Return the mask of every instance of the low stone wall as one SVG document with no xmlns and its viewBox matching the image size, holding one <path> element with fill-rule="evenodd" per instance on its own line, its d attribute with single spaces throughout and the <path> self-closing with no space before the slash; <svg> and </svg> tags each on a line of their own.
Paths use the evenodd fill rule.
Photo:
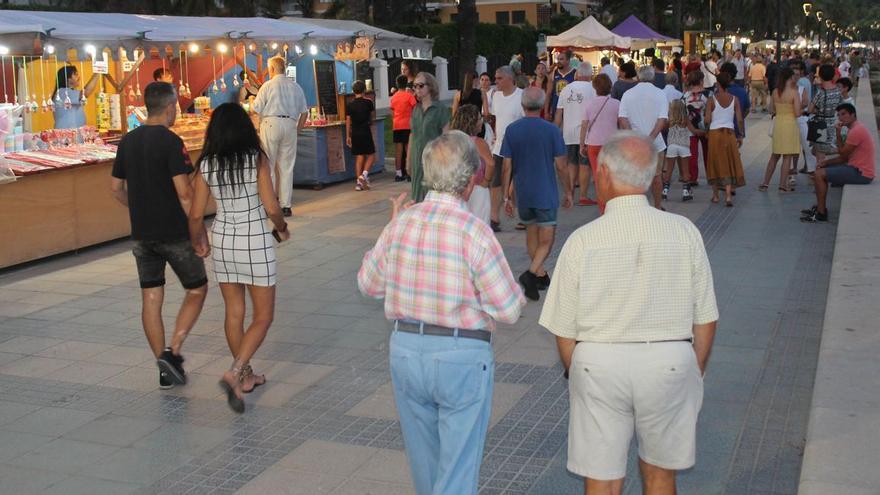
<svg viewBox="0 0 880 495">
<path fill-rule="evenodd" d="M 880 179 L 867 186 L 844 186 L 819 358 L 799 490 L 800 495 L 880 495 Z M 870 85 L 864 80 L 858 89 L 857 108 L 859 120 L 873 132 L 876 148 L 880 152 L 876 115 Z"/>
</svg>

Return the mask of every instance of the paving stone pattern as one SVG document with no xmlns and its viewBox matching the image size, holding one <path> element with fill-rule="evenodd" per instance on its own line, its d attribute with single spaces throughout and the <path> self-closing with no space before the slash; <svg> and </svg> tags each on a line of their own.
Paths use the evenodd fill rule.
<svg viewBox="0 0 880 495">
<path fill-rule="evenodd" d="M 213 283 L 203 314 L 185 345 L 190 384 L 167 391 L 157 391 L 155 366 L 142 333 L 136 273 L 127 242 L 117 242 L 0 273 L 0 481 L 3 493 L 213 493 L 292 493 L 381 494 L 412 493 L 390 389 L 387 356 L 388 327 L 380 303 L 359 296 L 354 279 L 362 257 L 388 219 L 388 197 L 408 186 L 378 176 L 373 192 L 356 193 L 346 184 L 319 191 L 294 191 L 293 241 L 279 250 L 277 318 L 253 365 L 268 376 L 268 384 L 247 397 L 249 411 L 240 416 L 229 411 L 215 381 L 230 362 L 222 328 L 223 304 Z M 754 191 L 767 154 L 766 121 L 750 119 L 750 137 L 743 151 L 751 186 L 740 191 L 735 209 L 709 205 L 707 187 L 697 189 L 697 200 L 685 205 L 673 197 L 667 207 L 694 220 L 702 232 L 713 263 L 722 317 L 700 422 L 697 467 L 680 475 L 681 493 L 796 493 L 834 239 L 834 225 L 804 225 L 797 222 L 797 210 L 810 205 L 808 186 L 786 198 Z M 495 344 L 497 362 L 495 412 L 489 431 L 480 482 L 480 494 L 581 493 L 581 481 L 565 470 L 568 399 L 552 336 L 536 324 L 541 304 L 529 303 L 519 323 L 500 327 Z M 516 275 L 528 265 L 522 234 L 508 220 L 499 236 Z M 563 212 L 552 262 L 570 232 L 596 216 L 595 207 Z M 170 326 L 183 291 L 174 283 L 167 286 L 166 325 Z M 625 493 L 639 492 L 638 478 L 630 475 Z M 629 470 L 635 475 L 634 451 Z"/>
</svg>

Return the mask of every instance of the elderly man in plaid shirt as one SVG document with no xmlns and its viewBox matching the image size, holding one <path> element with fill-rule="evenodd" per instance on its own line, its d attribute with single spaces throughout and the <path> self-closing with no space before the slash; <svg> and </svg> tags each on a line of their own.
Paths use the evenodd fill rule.
<svg viewBox="0 0 880 495">
<path fill-rule="evenodd" d="M 358 278 L 359 290 L 366 296 L 385 299 L 385 316 L 394 323 L 390 343 L 390 367 L 395 399 L 416 492 L 420 495 L 437 494 L 476 494 L 480 466 L 490 414 L 494 377 L 494 357 L 491 343 L 496 321 L 514 323 L 526 301 L 489 226 L 470 213 L 465 201 L 473 187 L 472 176 L 480 161 L 472 139 L 459 131 L 451 131 L 430 142 L 423 153 L 424 179 L 430 191 L 423 203 L 404 205 L 405 193 L 393 201 L 392 219 L 381 234 L 374 248 L 366 253 Z"/>
</svg>

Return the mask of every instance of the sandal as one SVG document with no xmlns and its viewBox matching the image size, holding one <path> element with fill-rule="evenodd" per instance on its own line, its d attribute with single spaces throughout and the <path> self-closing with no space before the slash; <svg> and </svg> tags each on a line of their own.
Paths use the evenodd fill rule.
<svg viewBox="0 0 880 495">
<path fill-rule="evenodd" d="M 733 202 L 731 200 L 727 200 L 725 203 L 725 207 L 733 207 Z"/>
<path fill-rule="evenodd" d="M 761 184 L 758 188 L 759 191 L 761 192 L 765 192 L 768 190 L 769 186 L 768 184 Z"/>
<path fill-rule="evenodd" d="M 246 394 L 253 392 L 253 390 L 265 384 L 267 380 L 266 379 L 265 375 L 255 375 L 251 366 L 247 365 L 242 368 L 242 392 Z M 253 378 L 253 386 L 248 389 L 244 387 L 244 383 L 250 378 Z"/>
<path fill-rule="evenodd" d="M 245 404 L 242 395 L 241 381 L 242 379 L 242 368 L 233 367 L 223 375 L 219 382 L 219 386 L 227 394 L 227 403 L 233 411 L 240 414 L 245 411 Z"/>
<path fill-rule="evenodd" d="M 716 204 L 720 202 L 720 199 L 717 197 L 713 197 L 711 200 L 712 203 Z"/>
<path fill-rule="evenodd" d="M 525 224 L 521 223 L 517 223 L 515 227 L 516 230 L 526 230 L 526 228 Z"/>
<path fill-rule="evenodd" d="M 794 190 L 793 188 L 789 188 L 781 187 L 781 185 L 778 189 L 779 192 L 784 193 L 789 193 L 794 192 Z"/>
</svg>

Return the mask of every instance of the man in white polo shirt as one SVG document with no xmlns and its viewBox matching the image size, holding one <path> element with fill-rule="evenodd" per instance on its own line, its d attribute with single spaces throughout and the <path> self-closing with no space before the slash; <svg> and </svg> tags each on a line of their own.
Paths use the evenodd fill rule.
<svg viewBox="0 0 880 495">
<path fill-rule="evenodd" d="M 493 231 L 500 232 L 500 210 L 503 197 L 507 195 L 508 191 L 501 191 L 502 180 L 503 159 L 501 155 L 501 149 L 507 127 L 512 123 L 524 116 L 522 105 L 522 90 L 515 85 L 514 73 L 510 66 L 502 66 L 496 70 L 495 78 L 496 88 L 490 102 L 490 112 L 495 118 L 495 141 L 492 151 L 495 163 L 494 174 L 490 183 L 491 202 L 490 225 Z"/>
<path fill-rule="evenodd" d="M 624 129 L 631 129 L 653 140 L 657 156 L 656 175 L 651 187 L 655 207 L 662 210 L 662 184 L 661 175 L 663 168 L 666 145 L 661 133 L 666 126 L 668 118 L 668 101 L 664 92 L 653 84 L 655 72 L 651 66 L 642 66 L 638 71 L 638 77 L 639 83 L 624 94 L 619 107 L 619 128 Z"/>
<path fill-rule="evenodd" d="M 561 250 L 538 324 L 555 334 L 562 363 L 568 374 L 570 396 L 568 470 L 585 478 L 586 494 L 621 494 L 626 472 L 629 447 L 635 432 L 638 444 L 640 470 L 645 494 L 675 494 L 675 472 L 695 465 L 697 419 L 702 403 L 704 374 L 712 346 L 718 314 L 710 265 L 699 230 L 686 218 L 651 208 L 643 194 L 654 176 L 655 154 L 651 141 L 633 132 L 620 132 L 603 146 L 596 173 L 600 201 L 607 203 L 603 217 L 574 231 Z"/>
</svg>

